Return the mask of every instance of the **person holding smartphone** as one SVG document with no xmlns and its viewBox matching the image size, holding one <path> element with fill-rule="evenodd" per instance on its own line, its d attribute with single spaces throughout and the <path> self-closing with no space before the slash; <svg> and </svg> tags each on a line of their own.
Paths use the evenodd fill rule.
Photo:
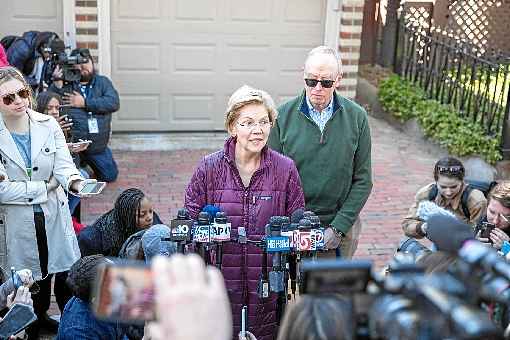
<svg viewBox="0 0 510 340">
<path fill-rule="evenodd" d="M 475 232 L 476 238 L 480 241 L 491 245 L 495 248 L 499 250 L 505 241 L 510 242 L 510 181 L 502 181 L 494 186 L 488 197 L 488 205 L 484 215 L 475 227 Z M 490 229 L 487 236 L 483 234 L 483 229 L 489 227 Z"/>
<path fill-rule="evenodd" d="M 80 252 L 72 224 L 67 198 L 65 190 L 78 194 L 86 181 L 74 164 L 66 144 L 63 132 L 56 120 L 52 117 L 32 110 L 32 93 L 22 74 L 14 67 L 0 68 L 0 173 L 5 178 L 0 183 L 0 231 L 5 237 L 0 239 L 0 266 L 4 268 L 29 268 L 37 281 L 48 279 L 49 275 L 67 271 L 76 260 L 80 258 Z M 29 338 L 37 339 L 38 323 L 29 332 Z"/>
</svg>

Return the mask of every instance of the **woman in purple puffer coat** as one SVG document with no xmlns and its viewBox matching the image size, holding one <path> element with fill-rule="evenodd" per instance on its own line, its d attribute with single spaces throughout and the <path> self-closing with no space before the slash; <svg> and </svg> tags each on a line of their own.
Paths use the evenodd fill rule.
<svg viewBox="0 0 510 340">
<path fill-rule="evenodd" d="M 228 103 L 225 125 L 231 137 L 226 142 L 223 150 L 210 154 L 203 159 L 196 170 L 186 190 L 185 204 L 192 218 L 196 219 L 199 213 L 205 205 L 215 205 L 227 214 L 232 225 L 231 240 L 237 240 L 238 227 L 244 227 L 249 240 L 260 240 L 265 234 L 265 227 L 271 216 L 290 216 L 295 210 L 304 208 L 304 197 L 298 172 L 292 160 L 273 151 L 266 146 L 270 129 L 276 118 L 276 111 L 273 100 L 267 93 L 245 85 L 234 92 Z M 262 271 L 262 251 L 254 245 L 232 242 L 224 245 L 223 266 L 222 271 L 226 282 L 234 318 L 234 334 L 236 338 L 240 328 L 240 315 L 243 304 L 248 306 L 248 329 L 260 340 L 275 339 L 277 332 L 276 303 L 276 294 L 271 293 L 269 299 L 258 298 L 257 287 Z M 271 267 L 270 256 L 268 258 L 268 271 Z"/>
</svg>

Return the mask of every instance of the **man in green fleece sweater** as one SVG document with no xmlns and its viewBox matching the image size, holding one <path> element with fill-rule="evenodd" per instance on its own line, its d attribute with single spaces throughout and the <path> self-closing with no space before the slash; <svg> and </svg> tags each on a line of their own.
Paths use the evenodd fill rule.
<svg viewBox="0 0 510 340">
<path fill-rule="evenodd" d="M 361 229 L 359 214 L 370 194 L 372 188 L 371 163 L 371 139 L 366 110 L 355 103 L 337 94 L 335 90 L 341 79 L 341 62 L 334 50 L 325 46 L 320 46 L 310 51 L 304 64 L 304 91 L 298 96 L 285 103 L 278 108 L 279 115 L 269 137 L 269 147 L 293 159 L 299 171 L 305 196 L 306 208 L 315 212 L 320 218 L 322 224 L 327 227 L 325 234 L 326 247 L 330 250 L 326 256 L 338 255 L 339 251 L 343 258 L 351 258 L 356 250 Z"/>
</svg>

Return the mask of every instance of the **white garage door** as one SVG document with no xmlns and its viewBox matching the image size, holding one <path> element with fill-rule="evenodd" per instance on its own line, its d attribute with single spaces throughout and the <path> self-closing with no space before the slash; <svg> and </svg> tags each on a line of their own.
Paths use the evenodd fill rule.
<svg viewBox="0 0 510 340">
<path fill-rule="evenodd" d="M 323 43 L 326 0 L 113 0 L 111 10 L 112 77 L 121 97 L 121 109 L 114 117 L 114 131 L 194 131 L 223 129 L 223 115 L 228 98 L 235 89 L 246 83 L 267 90 L 278 103 L 295 95 L 302 87 L 302 66 L 306 53 L 310 48 Z"/>
<path fill-rule="evenodd" d="M 63 39 L 62 6 L 62 0 L 0 0 L 0 38 L 9 35 L 21 35 L 23 32 L 31 30 L 44 31 L 51 31 L 55 32 Z"/>
</svg>

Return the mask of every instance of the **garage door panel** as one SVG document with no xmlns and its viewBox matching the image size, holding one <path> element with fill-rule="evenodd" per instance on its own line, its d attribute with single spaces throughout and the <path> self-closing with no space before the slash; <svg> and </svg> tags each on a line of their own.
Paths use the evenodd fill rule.
<svg viewBox="0 0 510 340">
<path fill-rule="evenodd" d="M 227 69 L 227 73 L 241 73 L 264 72 L 268 72 L 269 68 L 271 52 L 271 45 L 267 44 L 263 45 L 255 44 L 239 44 L 231 43 L 226 45 L 225 53 L 227 57 L 226 59 Z"/>
<path fill-rule="evenodd" d="M 7 35 L 21 35 L 23 32 L 31 30 L 48 31 L 56 32 L 61 37 L 63 37 L 62 4 L 62 0 L 47 0 L 43 1 L 37 0 L 2 0 L 0 14 L 0 38 Z"/>
<path fill-rule="evenodd" d="M 199 21 L 212 22 L 217 20 L 219 0 L 210 0 L 205 5 L 203 0 L 175 0 L 175 20 L 178 22 L 187 22 L 191 21 L 194 22 Z"/>
<path fill-rule="evenodd" d="M 285 3 L 284 14 L 283 18 L 284 22 L 291 23 L 302 23 L 316 25 L 321 25 L 323 21 L 322 21 L 325 10 L 325 2 L 318 2 L 316 6 L 309 6 L 309 0 L 286 0 Z"/>
<path fill-rule="evenodd" d="M 173 56 L 174 61 L 172 70 L 176 73 L 185 73 L 189 74 L 204 73 L 204 72 L 209 73 L 214 72 L 216 63 L 216 57 L 217 45 L 213 44 L 198 44 L 194 45 L 186 44 L 175 44 L 171 46 L 172 53 L 169 55 Z"/>
<path fill-rule="evenodd" d="M 187 120 L 204 123 L 212 123 L 212 118 L 210 113 L 214 111 L 215 101 L 215 97 L 213 93 L 181 93 L 171 95 L 170 98 L 171 112 L 174 112 L 173 117 L 174 120 Z"/>
<path fill-rule="evenodd" d="M 134 123 L 137 123 L 150 121 L 159 122 L 160 118 L 159 110 L 160 100 L 160 95 L 158 94 L 147 95 L 135 94 L 126 94 L 121 97 L 123 108 L 118 114 L 118 118 L 126 121 L 130 121 Z"/>
<path fill-rule="evenodd" d="M 157 44 L 147 44 L 140 43 L 136 44 L 118 44 L 116 47 L 116 59 L 114 64 L 118 72 L 135 71 L 145 71 L 160 72 L 161 64 L 160 65 L 161 46 Z"/>
<path fill-rule="evenodd" d="M 58 16 L 62 14 L 58 12 L 59 7 L 56 1 L 39 2 L 38 4 L 34 4 L 34 1 L 28 0 L 18 0 L 13 3 L 13 8 L 11 14 L 12 18 L 17 19 L 26 19 L 47 20 L 51 22 L 58 21 Z"/>
<path fill-rule="evenodd" d="M 116 7 L 125 0 L 116 0 L 112 7 L 111 37 L 112 49 L 112 77 L 121 95 L 121 110 L 129 110 L 114 117 L 114 130 L 153 130 L 157 131 L 188 130 L 223 130 L 224 112 L 229 97 L 234 90 L 245 84 L 265 89 L 281 104 L 282 99 L 295 96 L 303 87 L 302 66 L 306 53 L 313 47 L 323 43 L 325 0 L 299 1 L 306 9 L 292 9 L 292 1 L 198 0 L 171 0 L 159 2 L 158 19 L 131 20 L 125 18 L 136 15 L 137 10 L 125 11 L 121 19 Z M 316 13 L 320 13 L 318 20 Z"/>
<path fill-rule="evenodd" d="M 117 10 L 113 12 L 116 16 L 117 20 L 118 19 L 154 20 L 159 20 L 162 12 L 162 0 L 116 0 L 115 2 L 115 6 Z"/>
<path fill-rule="evenodd" d="M 271 14 L 273 1 L 271 0 L 260 0 L 256 1 L 248 0 L 228 0 L 228 10 L 229 15 L 227 20 L 235 22 L 245 22 L 266 23 L 270 22 L 272 18 Z"/>
</svg>

